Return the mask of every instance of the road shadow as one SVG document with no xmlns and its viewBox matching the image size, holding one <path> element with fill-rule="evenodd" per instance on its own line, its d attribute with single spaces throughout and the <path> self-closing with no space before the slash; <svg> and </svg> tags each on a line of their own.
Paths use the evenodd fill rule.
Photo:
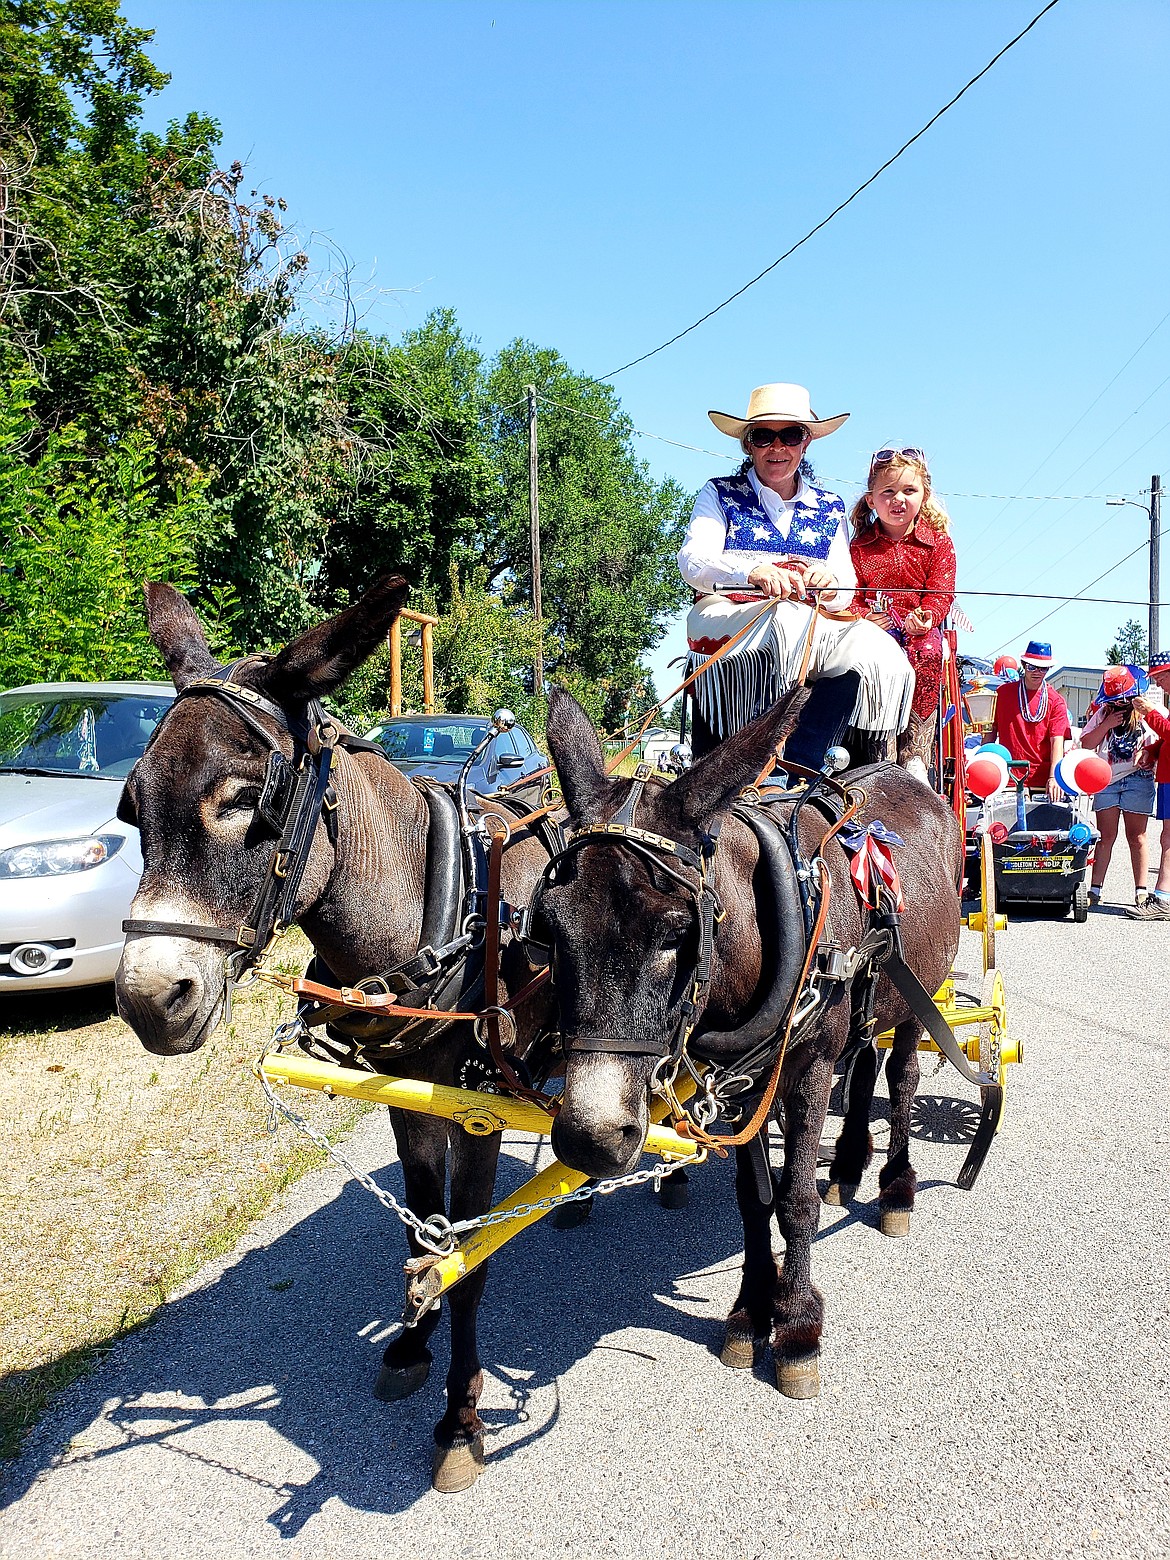
<svg viewBox="0 0 1170 1560">
<path fill-rule="evenodd" d="M 398 1330 L 406 1245 L 400 1229 L 360 1187 L 348 1182 L 334 1199 L 261 1248 L 248 1251 L 210 1284 L 165 1306 L 150 1326 L 118 1343 L 105 1366 L 73 1385 L 34 1433 L 24 1454 L 5 1471 L 5 1504 L 15 1501 L 69 1446 L 68 1461 L 104 1460 L 152 1443 L 272 1491 L 271 1525 L 291 1538 L 333 1498 L 357 1510 L 393 1514 L 410 1508 L 429 1492 L 433 1426 L 443 1412 L 449 1336 L 445 1321 L 434 1337 L 435 1363 L 424 1389 L 403 1403 L 382 1404 L 370 1392 L 384 1346 Z M 705 1350 L 719 1345 L 723 1315 L 697 1316 L 686 1308 L 705 1303 L 690 1276 L 727 1262 L 736 1274 L 743 1242 L 727 1161 L 694 1178 L 689 1211 L 665 1210 L 647 1187 L 597 1201 L 592 1218 L 577 1230 L 555 1231 L 546 1220 L 520 1235 L 493 1264 L 480 1317 L 480 1350 L 485 1369 L 506 1391 L 489 1393 L 487 1454 L 501 1463 L 552 1431 L 559 1417 L 558 1380 L 596 1349 L 626 1351 L 608 1334 L 627 1329 L 668 1332 Z M 317 1471 L 304 1481 L 269 1479 L 254 1464 L 217 1459 L 203 1428 L 227 1422 L 265 1425 L 317 1462 Z M 496 1192 L 501 1196 L 528 1178 L 532 1166 L 505 1151 Z M 400 1166 L 393 1162 L 374 1171 L 380 1184 L 403 1196 Z M 304 1461 L 281 1450 L 280 1462 L 295 1465 Z M 228 1435 L 222 1443 L 234 1446 L 253 1440 Z"/>
<path fill-rule="evenodd" d="M 425 1387 L 404 1403 L 382 1404 L 371 1393 L 383 1348 L 399 1328 L 405 1243 L 400 1227 L 353 1182 L 262 1248 L 248 1250 L 208 1285 L 165 1306 L 151 1325 L 117 1344 L 109 1361 L 73 1387 L 48 1415 L 4 1480 L 7 1502 L 14 1501 L 68 1448 L 68 1461 L 98 1461 L 154 1445 L 271 1493 L 270 1525 L 291 1539 L 334 1498 L 355 1510 L 392 1515 L 410 1509 L 429 1494 L 433 1426 L 443 1412 L 449 1336 L 445 1321 L 434 1337 L 435 1363 Z M 666 1334 L 716 1356 L 722 1344 L 724 1314 L 734 1298 L 742 1253 L 742 1230 L 734 1199 L 732 1156 L 692 1173 L 689 1209 L 668 1211 L 647 1186 L 595 1201 L 591 1219 L 577 1229 L 557 1230 L 546 1220 L 524 1232 L 494 1261 L 480 1318 L 480 1354 L 490 1381 L 484 1411 L 488 1457 L 501 1465 L 557 1428 L 563 1375 L 591 1354 L 615 1352 L 655 1361 L 653 1333 Z M 521 1184 L 534 1170 L 534 1144 L 506 1143 L 496 1189 L 499 1197 Z M 872 1203 L 862 1199 L 820 1230 L 818 1241 L 877 1223 L 876 1176 Z M 402 1197 L 401 1168 L 395 1161 L 374 1170 L 380 1184 Z M 770 1355 L 761 1349 L 754 1369 L 764 1391 L 772 1391 Z M 269 1474 L 271 1467 L 303 1467 L 308 1460 L 317 1470 L 301 1480 Z M 240 1429 L 267 1427 L 288 1445 L 275 1448 Z M 705 1295 L 712 1274 L 720 1274 L 716 1300 Z M 250 1448 L 246 1458 L 215 1450 L 221 1446 Z M 774 1133 L 771 1160 L 778 1169 L 782 1151 Z"/>
</svg>

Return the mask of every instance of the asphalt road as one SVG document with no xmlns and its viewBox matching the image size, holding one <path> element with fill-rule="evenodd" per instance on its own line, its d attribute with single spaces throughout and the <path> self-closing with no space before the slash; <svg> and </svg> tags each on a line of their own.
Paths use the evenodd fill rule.
<svg viewBox="0 0 1170 1560">
<path fill-rule="evenodd" d="M 1127 864 L 1114 864 L 1111 903 L 1084 924 L 1024 918 L 999 939 L 1012 1031 L 1025 1040 L 1025 1065 L 1013 1071 L 1006 1126 L 972 1194 L 954 1188 L 964 1146 L 949 1140 L 973 1120 L 969 1090 L 943 1073 L 924 1079 L 915 1122 L 920 1194 L 910 1239 L 890 1241 L 877 1232 L 873 1171 L 852 1211 L 826 1209 L 813 1261 L 827 1311 L 820 1399 L 796 1404 L 776 1394 L 766 1354 L 752 1372 L 727 1372 L 717 1360 L 722 1318 L 734 1295 L 741 1239 L 726 1165 L 696 1172 L 690 1210 L 668 1214 L 642 1189 L 605 1199 L 586 1227 L 561 1233 L 541 1223 L 496 1258 L 481 1319 L 489 1466 L 470 1493 L 441 1497 L 429 1491 L 430 1429 L 440 1412 L 445 1345 L 426 1389 L 405 1404 L 381 1405 L 369 1394 L 379 1355 L 401 1307 L 399 1230 L 369 1198 L 328 1170 L 302 1180 L 230 1258 L 208 1267 L 159 1317 L 66 1394 L 7 1473 L 0 1556 L 131 1560 L 439 1556 L 771 1557 L 1164 1556 L 1170 1553 L 1170 1366 L 1166 1250 L 1170 1140 L 1170 1038 L 1166 1026 L 1170 928 L 1125 920 Z M 367 1118 L 354 1145 L 361 1162 L 400 1186 L 383 1121 Z M 504 1173 L 517 1182 L 529 1172 L 530 1143 L 508 1142 Z M 966 933 L 958 962 L 978 989 L 979 945 Z"/>
</svg>

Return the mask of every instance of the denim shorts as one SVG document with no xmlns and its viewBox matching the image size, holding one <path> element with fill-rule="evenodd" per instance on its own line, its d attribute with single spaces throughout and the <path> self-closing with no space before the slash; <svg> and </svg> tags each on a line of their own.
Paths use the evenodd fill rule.
<svg viewBox="0 0 1170 1560">
<path fill-rule="evenodd" d="M 1170 782 L 1161 782 L 1156 785 L 1156 800 L 1155 817 L 1161 821 L 1170 821 Z"/>
<path fill-rule="evenodd" d="M 1148 816 L 1153 815 L 1155 800 L 1155 785 L 1152 771 L 1135 770 L 1122 778 L 1112 782 L 1094 796 L 1094 812 L 1120 807 L 1123 812 Z"/>
</svg>

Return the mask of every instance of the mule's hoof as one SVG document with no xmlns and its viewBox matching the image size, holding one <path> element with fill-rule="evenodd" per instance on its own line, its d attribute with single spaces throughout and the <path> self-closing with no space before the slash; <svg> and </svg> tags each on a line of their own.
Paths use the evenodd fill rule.
<svg viewBox="0 0 1170 1560">
<path fill-rule="evenodd" d="M 422 1388 L 428 1377 L 431 1361 L 425 1360 L 405 1367 L 393 1367 L 383 1364 L 373 1387 L 373 1394 L 378 1401 L 389 1402 L 402 1400 Z"/>
<path fill-rule="evenodd" d="M 483 1470 L 485 1459 L 482 1435 L 477 1435 L 472 1441 L 458 1443 L 449 1448 L 436 1446 L 433 1460 L 432 1487 L 437 1493 L 458 1493 L 471 1487 Z"/>
<path fill-rule="evenodd" d="M 858 1192 L 858 1183 L 850 1183 L 831 1181 L 826 1188 L 823 1198 L 824 1204 L 830 1206 L 847 1206 L 852 1203 Z"/>
<path fill-rule="evenodd" d="M 588 1221 L 592 1211 L 593 1201 L 591 1197 L 557 1205 L 550 1214 L 550 1221 L 553 1227 L 559 1230 L 565 1230 L 579 1227 Z"/>
<path fill-rule="evenodd" d="M 665 1209 L 678 1211 L 689 1205 L 689 1184 L 685 1178 L 676 1179 L 673 1175 L 663 1179 L 658 1195 L 660 1205 Z"/>
<path fill-rule="evenodd" d="M 812 1354 L 793 1359 L 776 1359 L 775 1366 L 777 1386 L 782 1395 L 790 1399 L 805 1400 L 818 1397 L 820 1390 L 818 1355 Z"/>
<path fill-rule="evenodd" d="M 751 1336 L 736 1332 L 727 1332 L 725 1336 L 720 1356 L 722 1365 L 731 1369 L 751 1369 L 754 1363 L 754 1343 Z"/>
<path fill-rule="evenodd" d="M 880 1228 L 883 1235 L 896 1238 L 907 1237 L 910 1232 L 911 1211 L 907 1209 L 882 1209 L 880 1217 Z"/>
</svg>

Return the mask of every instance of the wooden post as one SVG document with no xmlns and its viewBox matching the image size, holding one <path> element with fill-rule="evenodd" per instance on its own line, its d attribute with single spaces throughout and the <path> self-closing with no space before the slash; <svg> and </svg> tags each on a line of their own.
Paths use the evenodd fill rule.
<svg viewBox="0 0 1170 1560">
<path fill-rule="evenodd" d="M 430 714 L 435 712 L 434 683 L 433 630 L 433 620 L 424 619 L 421 630 L 422 640 L 422 659 L 424 702 L 424 712 Z"/>
<path fill-rule="evenodd" d="M 542 695 L 544 676 L 542 618 L 541 569 L 539 518 L 537 423 L 537 393 L 534 385 L 525 386 L 528 401 L 530 534 L 532 583 L 532 608 L 537 623 L 538 633 L 533 666 L 534 676 L 533 697 L 539 699 Z"/>
<path fill-rule="evenodd" d="M 402 713 L 401 670 L 401 636 L 400 619 L 395 619 L 389 630 L 390 662 L 390 716 L 395 717 Z"/>
<path fill-rule="evenodd" d="M 390 672 L 390 716 L 399 716 L 402 712 L 401 623 L 406 621 L 420 625 L 420 635 L 422 658 L 424 712 L 430 714 L 435 712 L 433 629 L 439 620 L 432 616 L 404 609 L 392 625 L 388 634 L 391 661 Z"/>
</svg>

